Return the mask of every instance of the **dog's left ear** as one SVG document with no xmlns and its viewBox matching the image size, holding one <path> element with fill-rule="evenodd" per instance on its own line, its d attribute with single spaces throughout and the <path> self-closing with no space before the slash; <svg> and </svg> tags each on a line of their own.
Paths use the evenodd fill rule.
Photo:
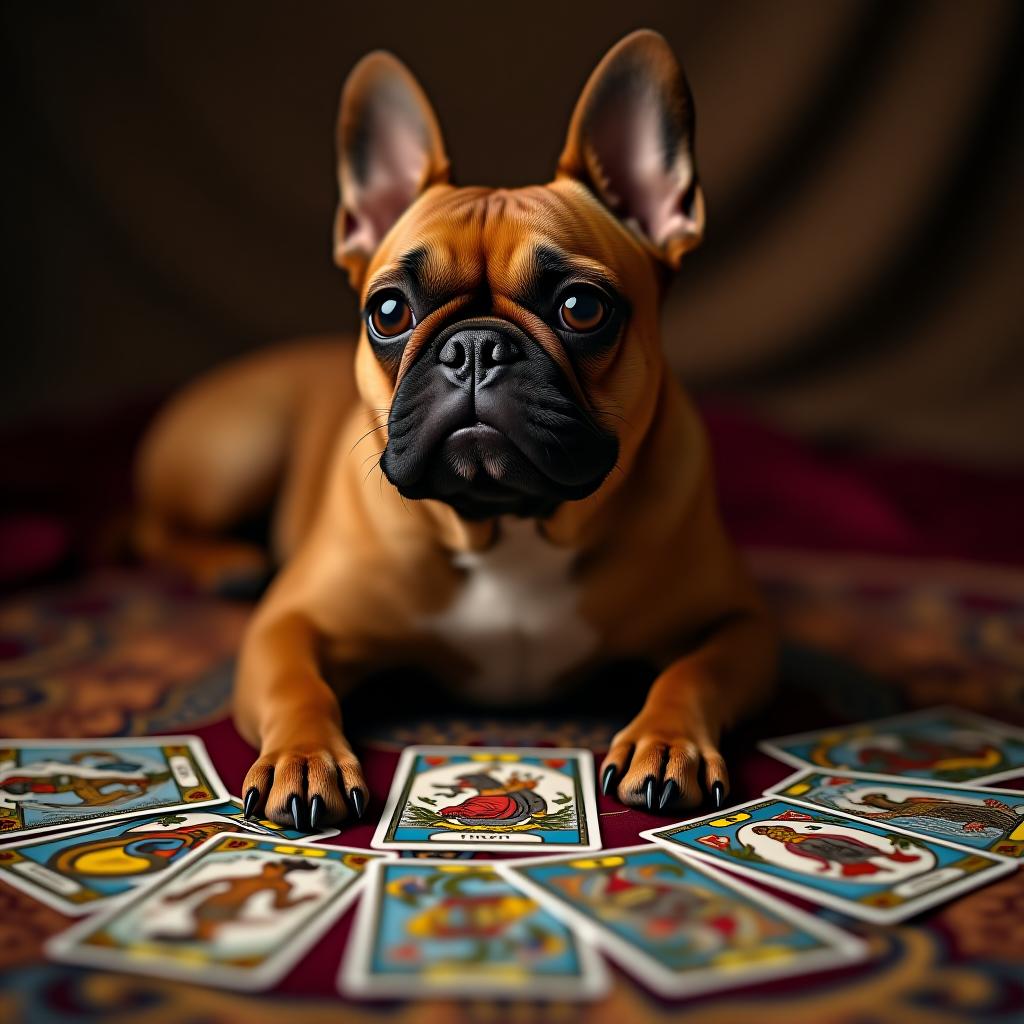
<svg viewBox="0 0 1024 1024">
<path fill-rule="evenodd" d="M 359 288 L 372 255 L 392 226 L 417 197 L 430 186 L 449 181 L 449 165 L 437 119 L 421 87 L 403 63 L 386 51 L 375 51 L 362 58 L 349 75 L 342 90 L 337 126 L 337 148 L 340 201 L 335 221 L 334 262 L 347 271 L 352 287 Z"/>
<path fill-rule="evenodd" d="M 688 83 L 665 38 L 651 30 L 640 30 L 625 37 L 608 52 L 590 77 L 575 107 L 556 175 L 581 181 L 614 213 L 652 247 L 660 259 L 675 270 L 684 254 L 701 242 L 704 226 L 704 199 L 698 183 L 694 154 L 694 109 Z"/>
</svg>

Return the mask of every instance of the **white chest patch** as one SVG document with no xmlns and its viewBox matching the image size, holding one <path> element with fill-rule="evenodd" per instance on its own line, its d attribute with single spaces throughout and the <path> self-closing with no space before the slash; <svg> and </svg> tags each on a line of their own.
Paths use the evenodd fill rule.
<svg viewBox="0 0 1024 1024">
<path fill-rule="evenodd" d="M 557 678 L 589 656 L 597 646 L 598 634 L 577 612 L 577 589 L 568 579 L 573 553 L 553 546 L 540 535 L 533 520 L 503 520 L 499 543 L 484 553 L 457 553 L 453 562 L 467 574 L 454 602 L 441 613 L 424 620 L 421 624 L 473 662 L 478 672 L 459 686 L 459 693 L 485 703 L 525 702 L 544 698 Z"/>
</svg>

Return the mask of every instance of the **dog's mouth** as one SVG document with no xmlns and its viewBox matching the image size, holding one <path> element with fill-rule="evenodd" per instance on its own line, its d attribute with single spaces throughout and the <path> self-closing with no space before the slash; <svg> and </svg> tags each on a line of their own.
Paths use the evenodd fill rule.
<svg viewBox="0 0 1024 1024">
<path fill-rule="evenodd" d="M 431 495 L 450 504 L 465 518 L 478 519 L 503 514 L 538 516 L 550 514 L 558 501 L 552 482 L 520 450 L 504 432 L 489 424 L 479 422 L 453 430 L 438 446 L 430 460 L 423 484 Z"/>
</svg>

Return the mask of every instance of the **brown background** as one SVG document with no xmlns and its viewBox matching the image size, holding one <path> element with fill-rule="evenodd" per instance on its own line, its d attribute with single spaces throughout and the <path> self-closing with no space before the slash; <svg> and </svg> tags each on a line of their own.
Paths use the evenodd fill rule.
<svg viewBox="0 0 1024 1024">
<path fill-rule="evenodd" d="M 392 48 L 417 73 L 439 111 L 459 182 L 516 185 L 549 177 L 578 91 L 599 55 L 625 31 L 644 25 L 662 30 L 685 63 L 698 106 L 698 159 L 710 209 L 707 243 L 685 263 L 666 310 L 666 344 L 674 363 L 701 392 L 743 403 L 802 435 L 987 464 L 1024 464 L 1024 352 L 1022 138 L 1024 6 L 1009 0 L 931 2 L 617 3 L 370 3 L 262 4 L 237 3 L 5 5 L 1 14 L 7 114 L 3 167 L 6 300 L 0 418 L 7 421 L 91 412 L 164 390 L 225 357 L 280 337 L 353 324 L 356 309 L 342 277 L 331 265 L 329 233 L 335 199 L 332 130 L 337 94 L 346 71 L 368 48 Z"/>
</svg>

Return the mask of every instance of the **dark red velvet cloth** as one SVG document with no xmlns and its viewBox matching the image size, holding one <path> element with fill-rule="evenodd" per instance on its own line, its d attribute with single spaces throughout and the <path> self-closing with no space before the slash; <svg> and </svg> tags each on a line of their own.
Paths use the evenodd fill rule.
<svg viewBox="0 0 1024 1024">
<path fill-rule="evenodd" d="M 1019 565 L 1024 563 L 1024 466 L 1017 472 L 996 472 L 889 454 L 839 450 L 805 443 L 731 408 L 710 406 L 703 409 L 713 450 L 723 515 L 734 537 L 745 546 L 766 546 L 972 560 Z"/>
<path fill-rule="evenodd" d="M 733 536 L 743 545 L 953 558 L 1024 565 L 1024 472 L 988 471 L 888 454 L 846 451 L 808 444 L 735 409 L 708 404 L 703 409 L 711 440 L 723 516 Z M 50 424 L 9 433 L 0 447 L 0 478 L 4 483 L 4 501 L 0 513 L 0 588 L 9 589 L 75 566 L 108 557 L 117 524 L 126 521 L 130 506 L 130 466 L 136 442 L 156 403 L 141 402 L 133 408 L 78 424 Z"/>
</svg>

